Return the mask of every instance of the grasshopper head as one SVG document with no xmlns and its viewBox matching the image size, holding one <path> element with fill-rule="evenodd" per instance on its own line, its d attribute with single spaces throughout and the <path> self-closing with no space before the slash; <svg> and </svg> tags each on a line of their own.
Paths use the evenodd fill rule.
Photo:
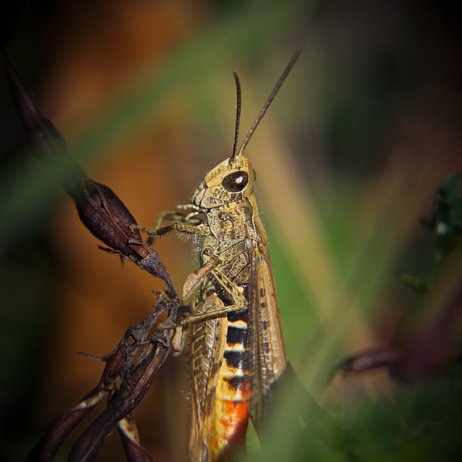
<svg viewBox="0 0 462 462">
<path fill-rule="evenodd" d="M 196 190 L 193 197 L 193 203 L 199 207 L 208 209 L 222 206 L 231 203 L 240 201 L 244 198 L 253 194 L 255 178 L 255 172 L 247 157 L 240 155 L 225 160 L 219 164 L 209 172 Z"/>
<path fill-rule="evenodd" d="M 239 79 L 236 73 L 233 73 L 236 85 L 237 99 L 234 143 L 231 157 L 222 162 L 209 172 L 196 190 L 193 197 L 193 204 L 203 209 L 209 209 L 221 207 L 227 204 L 237 202 L 250 197 L 253 193 L 255 178 L 255 172 L 244 152 L 255 131 L 299 56 L 304 48 L 298 47 L 288 64 L 279 78 L 239 148 L 238 144 L 241 106 L 241 93 Z"/>
</svg>

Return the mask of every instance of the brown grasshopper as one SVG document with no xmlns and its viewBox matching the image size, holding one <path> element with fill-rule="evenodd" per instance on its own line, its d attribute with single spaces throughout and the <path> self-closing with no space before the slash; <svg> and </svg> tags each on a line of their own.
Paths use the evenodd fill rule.
<svg viewBox="0 0 462 462">
<path fill-rule="evenodd" d="M 195 191 L 191 203 L 178 206 L 177 211 L 164 213 L 160 218 L 154 235 L 161 235 L 173 230 L 194 235 L 199 240 L 201 267 L 187 278 L 183 291 L 183 300 L 187 299 L 199 288 L 197 297 L 191 305 L 191 313 L 182 322 L 189 340 L 191 413 L 189 447 L 189 461 L 194 462 L 210 462 L 220 460 L 245 438 L 249 415 L 258 432 L 261 428 L 272 386 L 286 368 L 286 356 L 280 322 L 277 297 L 267 247 L 267 236 L 263 226 L 254 192 L 255 172 L 244 151 L 257 127 L 302 51 L 301 47 L 295 53 L 281 75 L 238 150 L 241 96 L 239 79 L 234 72 L 237 95 L 237 105 L 234 144 L 231 157 L 220 163 L 208 173 Z M 161 228 L 159 226 L 163 219 L 172 220 L 171 224 Z"/>
</svg>

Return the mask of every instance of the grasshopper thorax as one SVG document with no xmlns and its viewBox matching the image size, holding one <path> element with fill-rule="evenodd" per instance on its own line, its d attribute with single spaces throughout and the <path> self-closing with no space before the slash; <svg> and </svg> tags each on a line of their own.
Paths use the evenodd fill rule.
<svg viewBox="0 0 462 462">
<path fill-rule="evenodd" d="M 242 201 L 245 198 L 250 197 L 253 193 L 255 178 L 255 172 L 246 156 L 240 155 L 225 160 L 219 164 L 209 172 L 196 190 L 193 196 L 193 204 L 203 209 L 212 209 L 236 202 Z"/>
</svg>

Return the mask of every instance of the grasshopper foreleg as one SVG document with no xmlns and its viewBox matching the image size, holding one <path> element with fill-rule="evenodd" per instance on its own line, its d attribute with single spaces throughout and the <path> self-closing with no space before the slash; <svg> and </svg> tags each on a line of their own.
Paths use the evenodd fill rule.
<svg viewBox="0 0 462 462">
<path fill-rule="evenodd" d="M 209 227 L 205 225 L 201 222 L 198 224 L 193 224 L 180 221 L 176 221 L 171 224 L 161 228 L 160 228 L 154 232 L 153 237 L 159 236 L 165 234 L 174 230 L 183 233 L 204 236 L 210 234 Z"/>
<path fill-rule="evenodd" d="M 193 204 L 187 204 L 183 205 L 178 205 L 178 210 L 174 211 L 165 211 L 160 214 L 153 228 L 137 226 L 132 226 L 148 236 L 146 243 L 148 246 L 152 246 L 157 236 L 165 234 L 173 230 L 193 234 L 204 234 L 200 227 L 203 221 L 199 216 L 200 210 L 199 208 Z M 163 226 L 162 225 L 164 221 L 172 221 L 171 225 Z"/>
</svg>

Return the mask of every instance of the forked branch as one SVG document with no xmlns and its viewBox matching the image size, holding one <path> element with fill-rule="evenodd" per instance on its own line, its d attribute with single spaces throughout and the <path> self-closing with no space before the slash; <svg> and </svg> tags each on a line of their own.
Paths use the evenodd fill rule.
<svg viewBox="0 0 462 462">
<path fill-rule="evenodd" d="M 74 201 L 83 224 L 114 253 L 131 261 L 145 271 L 163 280 L 166 285 L 166 293 L 159 293 L 151 315 L 136 325 L 129 327 L 113 352 L 99 359 L 105 362 L 106 366 L 96 387 L 83 397 L 77 405 L 54 420 L 28 457 L 26 461 L 51 461 L 67 436 L 103 399 L 107 398 L 106 408 L 93 421 L 76 441 L 69 455 L 68 461 L 81 462 L 93 460 L 108 434 L 116 427 L 122 440 L 127 458 L 132 462 L 150 461 L 150 457 L 140 445 L 136 427 L 129 414 L 138 406 L 151 384 L 158 370 L 171 352 L 171 344 L 175 328 L 178 322 L 180 302 L 170 276 L 155 250 L 146 248 L 140 235 L 138 223 L 123 203 L 111 189 L 88 178 L 84 171 L 68 156 L 64 139 L 51 122 L 46 119 L 22 85 L 11 63 L 7 62 L 6 66 L 17 109 L 36 157 L 48 164 L 61 163 L 72 173 L 71 180 L 62 180 L 62 186 Z"/>
</svg>

